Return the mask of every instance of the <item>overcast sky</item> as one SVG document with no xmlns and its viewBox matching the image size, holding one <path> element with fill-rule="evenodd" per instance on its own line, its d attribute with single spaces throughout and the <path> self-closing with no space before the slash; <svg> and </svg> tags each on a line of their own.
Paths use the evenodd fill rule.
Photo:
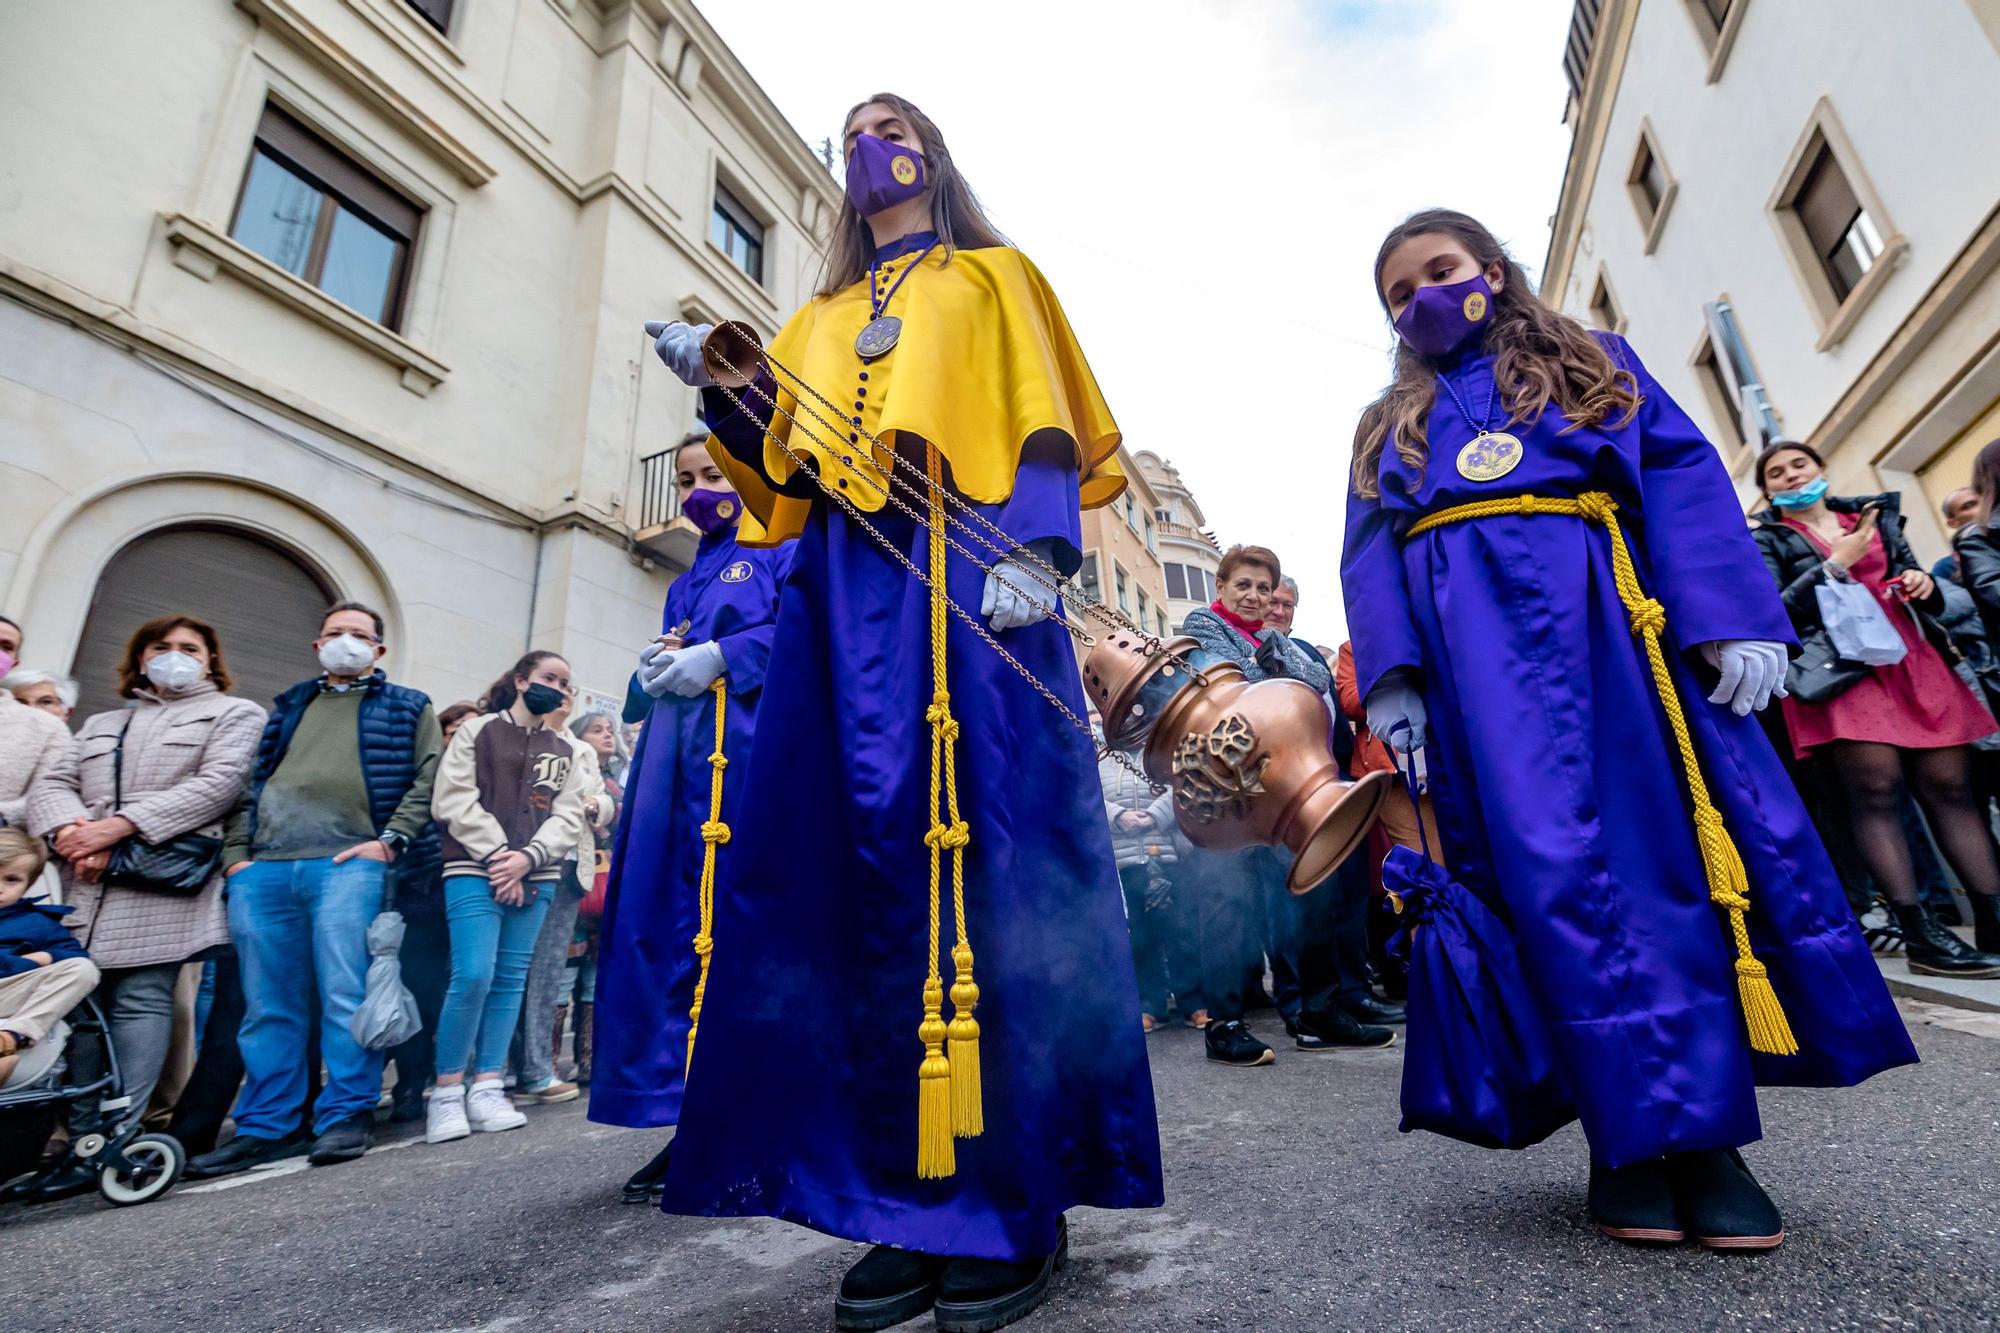
<svg viewBox="0 0 2000 1333">
<path fill-rule="evenodd" d="M 1012 0 L 1004 5 L 891 5 L 840 0 L 700 0 L 703 12 L 808 143 L 839 137 L 846 108 L 874 91 L 899 92 L 933 117 L 995 222 L 1042 267 L 1062 300 L 1131 449 L 1153 449 L 1179 467 L 1220 541 L 1268 544 L 1303 585 L 1298 627 L 1304 638 L 1335 643 L 1344 635 L 1336 591 L 1345 479 L 1355 419 L 1387 379 L 1390 334 L 1371 287 L 1372 256 L 1388 227 L 1418 208 L 1447 204 L 1481 217 L 1532 271 L 1542 264 L 1568 143 L 1561 60 L 1570 0 Z"/>
</svg>

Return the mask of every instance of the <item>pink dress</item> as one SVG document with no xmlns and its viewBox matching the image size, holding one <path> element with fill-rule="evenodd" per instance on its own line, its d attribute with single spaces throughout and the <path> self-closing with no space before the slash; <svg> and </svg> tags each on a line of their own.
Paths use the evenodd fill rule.
<svg viewBox="0 0 2000 1333">
<path fill-rule="evenodd" d="M 1898 665 L 1872 668 L 1865 677 L 1830 701 L 1811 703 L 1788 697 L 1781 702 L 1797 758 L 1804 758 L 1816 747 L 1838 740 L 1880 742 L 1907 749 L 1933 749 L 1965 745 L 1994 733 L 1997 722 L 1925 636 L 1907 604 L 1887 588 L 1888 560 L 1880 534 L 1876 533 L 1862 558 L 1849 569 L 1850 575 L 1873 594 L 1906 643 L 1909 652 Z M 1823 557 L 1830 549 L 1810 527 L 1787 517 L 1782 521 L 1804 535 Z M 1835 515 L 1848 532 L 1858 523 L 1858 515 Z"/>
</svg>

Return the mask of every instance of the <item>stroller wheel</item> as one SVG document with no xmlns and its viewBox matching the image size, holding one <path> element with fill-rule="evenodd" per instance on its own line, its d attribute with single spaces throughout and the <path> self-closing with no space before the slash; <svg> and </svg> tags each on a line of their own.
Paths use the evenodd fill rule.
<svg viewBox="0 0 2000 1333">
<path fill-rule="evenodd" d="M 124 1153 L 132 1168 L 124 1171 L 109 1165 L 99 1174 L 98 1189 L 105 1199 L 117 1206 L 133 1206 L 150 1202 L 167 1192 L 180 1178 L 186 1162 L 185 1150 L 177 1140 L 167 1134 L 144 1134 L 125 1146 Z"/>
</svg>

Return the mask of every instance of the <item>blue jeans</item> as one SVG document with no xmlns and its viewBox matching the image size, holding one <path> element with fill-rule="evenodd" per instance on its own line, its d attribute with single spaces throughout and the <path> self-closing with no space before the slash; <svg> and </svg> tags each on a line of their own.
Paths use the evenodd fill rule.
<svg viewBox="0 0 2000 1333">
<path fill-rule="evenodd" d="M 315 1105 L 313 1132 L 320 1133 L 341 1120 L 373 1111 L 381 1092 L 383 1053 L 364 1050 L 351 1035 L 350 1022 L 363 996 L 368 962 L 366 931 L 383 906 L 385 865 L 358 857 L 336 866 L 330 858 L 256 861 L 227 881 L 229 924 L 240 962 L 246 1010 L 239 1037 L 246 1078 L 234 1112 L 238 1133 L 271 1140 L 285 1139 L 299 1128 L 309 1075 L 304 1062 L 313 985 L 317 982 L 320 1011 L 320 1051 L 329 1079 Z"/>
<path fill-rule="evenodd" d="M 520 1017 L 526 980 L 540 928 L 548 910 L 553 884 L 529 882 L 523 885 L 529 896 L 520 908 L 499 904 L 484 875 L 454 875 L 444 879 L 443 890 L 450 935 L 451 973 L 436 1033 L 436 1072 L 440 1078 L 463 1074 L 469 1067 L 476 1074 L 498 1074 L 504 1069 L 512 1036 Z"/>
</svg>

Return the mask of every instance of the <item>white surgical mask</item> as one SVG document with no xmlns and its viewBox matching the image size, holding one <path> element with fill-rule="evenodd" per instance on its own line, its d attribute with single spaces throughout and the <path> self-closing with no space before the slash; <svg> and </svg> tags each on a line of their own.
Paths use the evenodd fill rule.
<svg viewBox="0 0 2000 1333">
<path fill-rule="evenodd" d="M 323 644 L 318 651 L 318 659 L 323 668 L 330 674 L 348 677 L 358 676 L 372 665 L 375 659 L 374 647 L 351 633 L 343 633 Z"/>
<path fill-rule="evenodd" d="M 145 666 L 145 673 L 150 682 L 160 690 L 175 691 L 184 690 L 201 680 L 206 673 L 203 665 L 190 655 L 177 651 L 170 651 L 151 658 Z"/>
</svg>

